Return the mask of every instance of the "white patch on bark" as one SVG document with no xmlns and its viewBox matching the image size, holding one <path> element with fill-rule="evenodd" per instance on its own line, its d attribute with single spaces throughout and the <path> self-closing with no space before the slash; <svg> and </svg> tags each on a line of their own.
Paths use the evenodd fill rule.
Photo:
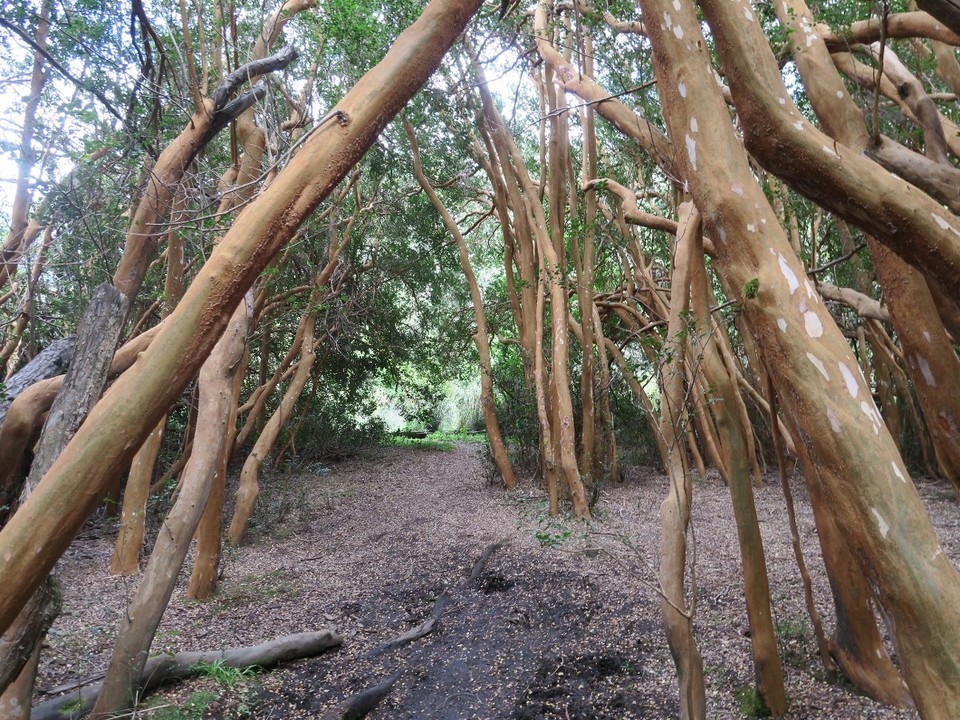
<svg viewBox="0 0 960 720">
<path fill-rule="evenodd" d="M 840 372 L 846 385 L 848 391 L 852 398 L 856 398 L 859 393 L 859 385 L 855 375 L 845 363 L 839 362 L 838 364 Z"/>
<path fill-rule="evenodd" d="M 812 338 L 820 338 L 823 334 L 823 327 L 819 318 L 815 312 L 811 311 L 804 312 L 804 321 L 807 334 Z"/>
<path fill-rule="evenodd" d="M 870 400 L 869 402 L 865 400 L 860 403 L 861 410 L 870 420 L 873 425 L 874 432 L 878 435 L 881 427 L 882 427 L 882 419 L 875 405 Z"/>
<path fill-rule="evenodd" d="M 747 20 L 752 22 L 754 19 L 754 17 L 752 13 L 749 8 L 744 8 L 744 15 Z"/>
<path fill-rule="evenodd" d="M 782 97 L 781 96 L 778 100 L 779 104 L 783 106 L 784 105 L 786 105 L 786 99 Z"/>
<path fill-rule="evenodd" d="M 684 35 L 682 27 L 679 25 L 673 26 L 673 32 L 677 39 L 682 39 L 683 35 Z"/>
<path fill-rule="evenodd" d="M 757 229 L 755 225 L 751 223 L 752 224 L 747 224 L 747 230 L 752 233 L 755 233 Z"/>
<path fill-rule="evenodd" d="M 844 96 L 842 91 L 840 90 L 839 89 L 836 93 L 836 95 L 838 99 L 842 99 L 843 97 Z"/>
<path fill-rule="evenodd" d="M 803 120 L 798 120 L 793 123 L 793 124 L 796 129 L 800 131 L 804 131 L 804 125 L 802 121 Z"/>
<path fill-rule="evenodd" d="M 942 229 L 945 230 L 949 229 L 959 236 L 960 236 L 960 232 L 957 229 L 941 216 L 935 213 L 931 213 L 932 216 L 937 225 Z"/>
<path fill-rule="evenodd" d="M 801 20 L 801 26 L 805 35 L 806 41 L 806 46 L 809 47 L 815 42 L 817 36 L 813 31 L 810 17 L 805 15 Z"/>
<path fill-rule="evenodd" d="M 808 359 L 820 373 L 824 378 L 825 380 L 829 381 L 830 379 L 828 372 L 824 364 L 818 357 L 811 353 L 807 351 L 806 356 Z"/>
<path fill-rule="evenodd" d="M 806 313 L 808 309 L 806 299 L 807 297 L 801 296 L 798 306 L 798 308 L 801 314 Z"/>
<path fill-rule="evenodd" d="M 668 30 L 672 28 L 672 19 L 670 13 L 664 10 L 663 17 L 665 26 Z"/>
<path fill-rule="evenodd" d="M 681 9 L 681 4 L 680 0 L 674 0 L 673 5 L 675 9 L 678 13 Z"/>
<path fill-rule="evenodd" d="M 894 473 L 900 480 L 902 482 L 906 483 L 906 480 L 904 476 L 901 472 L 895 461 L 891 461 L 891 465 Z"/>
<path fill-rule="evenodd" d="M 736 182 L 731 185 L 731 191 L 739 197 L 744 197 L 744 190 L 743 186 L 739 183 Z"/>
<path fill-rule="evenodd" d="M 889 531 L 889 526 L 883 517 L 880 513 L 876 508 L 871 508 L 872 513 L 873 513 L 877 520 L 878 527 L 883 538 L 885 539 Z"/>
<path fill-rule="evenodd" d="M 924 330 L 922 334 L 925 340 L 928 344 L 932 344 L 932 338 L 929 332 L 930 331 Z"/>
<path fill-rule="evenodd" d="M 782 332 L 786 332 L 787 328 L 787 323 L 785 319 L 783 318 L 778 318 L 777 320 L 777 324 L 779 328 Z"/>
<path fill-rule="evenodd" d="M 837 434 L 841 433 L 842 428 L 840 424 L 839 420 L 836 414 L 832 408 L 828 408 L 827 412 L 827 416 L 831 426 L 832 430 Z"/>
<path fill-rule="evenodd" d="M 717 225 L 717 230 L 720 241 L 726 243 L 726 233 L 725 228 L 721 225 Z"/>
<path fill-rule="evenodd" d="M 788 283 L 790 294 L 793 295 L 799 287 L 799 281 L 797 276 L 787 262 L 785 258 L 782 254 L 778 254 L 778 261 L 781 271 Z"/>
<path fill-rule="evenodd" d="M 690 130 L 694 133 L 698 132 L 698 124 L 697 120 L 695 116 L 691 116 L 690 121 Z"/>
<path fill-rule="evenodd" d="M 682 98 L 686 98 L 687 94 L 687 90 L 685 85 L 682 81 L 678 85 L 678 91 L 680 95 Z"/>
<path fill-rule="evenodd" d="M 819 296 L 815 289 L 814 285 L 808 280 L 804 280 L 804 286 L 807 292 L 807 296 L 814 301 L 816 305 L 819 301 Z"/>
<path fill-rule="evenodd" d="M 689 159 L 694 170 L 697 170 L 697 164 L 696 141 L 689 135 L 685 135 L 685 141 Z"/>
<path fill-rule="evenodd" d="M 929 364 L 923 356 L 918 355 L 916 358 L 917 363 L 927 385 L 931 387 L 936 387 L 937 383 Z"/>
<path fill-rule="evenodd" d="M 839 158 L 839 156 L 834 149 L 827 145 L 823 145 L 822 150 L 827 154 Z"/>
</svg>

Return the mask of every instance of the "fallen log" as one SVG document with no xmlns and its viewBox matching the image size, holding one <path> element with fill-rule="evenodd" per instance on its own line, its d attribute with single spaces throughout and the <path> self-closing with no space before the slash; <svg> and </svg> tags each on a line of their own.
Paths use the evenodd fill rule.
<svg viewBox="0 0 960 720">
<path fill-rule="evenodd" d="M 315 656 L 342 643 L 342 636 L 331 630 L 283 636 L 259 645 L 206 652 L 185 652 L 154 657 L 148 660 L 140 679 L 139 696 L 143 696 L 161 685 L 200 674 L 203 670 L 203 665 L 217 663 L 227 667 L 244 668 L 254 666 L 268 668 L 286 661 Z M 72 693 L 47 701 L 33 707 L 31 715 L 32 720 L 65 720 L 82 717 L 90 710 L 102 686 L 101 681 Z"/>
<path fill-rule="evenodd" d="M 360 720 L 372 711 L 387 695 L 401 676 L 401 672 L 396 672 L 378 685 L 363 690 L 346 699 L 332 710 L 323 716 L 323 720 Z"/>
</svg>

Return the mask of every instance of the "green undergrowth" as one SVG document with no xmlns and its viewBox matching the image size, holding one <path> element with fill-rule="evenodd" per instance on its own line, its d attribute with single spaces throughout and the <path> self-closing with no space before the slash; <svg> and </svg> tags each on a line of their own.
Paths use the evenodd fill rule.
<svg viewBox="0 0 960 720">
<path fill-rule="evenodd" d="M 158 697 L 147 702 L 139 709 L 139 714 L 152 720 L 202 720 L 206 709 L 209 705 L 219 699 L 219 694 L 207 691 L 198 691 L 191 694 L 184 703 L 177 705 L 171 704 L 166 699 Z"/>
<path fill-rule="evenodd" d="M 482 444 L 486 438 L 485 434 L 481 433 L 462 432 L 458 433 L 432 432 L 423 437 L 409 437 L 398 434 L 388 436 L 385 441 L 385 446 L 400 447 L 437 451 L 451 451 L 457 442 L 465 442 L 473 444 Z"/>
<path fill-rule="evenodd" d="M 764 702 L 757 690 L 753 687 L 743 686 L 734 690 L 734 695 L 739 705 L 740 712 L 744 717 L 751 718 L 762 718 L 771 716 L 771 712 Z"/>
<path fill-rule="evenodd" d="M 224 687 L 232 688 L 257 674 L 262 669 L 258 666 L 235 667 L 227 665 L 221 659 L 213 662 L 198 662 L 192 668 L 198 675 L 211 678 Z"/>
</svg>

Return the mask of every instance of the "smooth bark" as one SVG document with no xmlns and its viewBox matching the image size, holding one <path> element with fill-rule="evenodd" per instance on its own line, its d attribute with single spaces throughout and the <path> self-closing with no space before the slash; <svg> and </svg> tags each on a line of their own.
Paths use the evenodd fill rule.
<svg viewBox="0 0 960 720">
<path fill-rule="evenodd" d="M 661 613 L 668 642 L 678 674 L 681 720 L 705 719 L 706 706 L 702 659 L 693 634 L 693 605 L 687 605 L 685 585 L 688 537 L 692 496 L 692 484 L 681 441 L 686 420 L 686 403 L 684 363 L 687 327 L 685 319 L 689 301 L 692 254 L 700 231 L 700 217 L 692 203 L 686 202 L 678 208 L 679 227 L 672 271 L 670 319 L 665 347 L 668 358 L 661 370 L 662 408 L 659 428 L 667 454 L 664 460 L 670 482 L 667 494 L 660 507 L 661 532 L 660 559 Z"/>
</svg>

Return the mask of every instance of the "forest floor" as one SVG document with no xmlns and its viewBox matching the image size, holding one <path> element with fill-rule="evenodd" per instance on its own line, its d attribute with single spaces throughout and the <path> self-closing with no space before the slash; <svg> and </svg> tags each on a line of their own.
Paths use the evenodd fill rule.
<svg viewBox="0 0 960 720">
<path fill-rule="evenodd" d="M 658 596 L 654 590 L 660 503 L 667 491 L 666 478 L 652 471 L 631 470 L 623 484 L 603 491 L 592 524 L 549 517 L 543 490 L 529 481 L 512 494 L 488 484 L 481 446 L 460 443 L 450 452 L 386 447 L 361 458 L 265 478 L 257 516 L 247 545 L 226 554 L 219 593 L 204 603 L 185 599 L 186 569 L 158 633 L 152 651 L 208 650 L 255 644 L 286 634 L 336 627 L 345 640 L 339 649 L 268 672 L 207 675 L 172 687 L 144 701 L 136 717 L 162 720 L 319 718 L 348 697 L 399 672 L 399 681 L 370 717 L 481 720 L 676 718 L 678 704 L 675 672 L 661 629 Z M 729 495 L 717 477 L 696 482 L 694 494 L 698 642 L 703 654 L 709 718 L 738 718 L 753 679 L 737 542 Z M 914 718 L 916 713 L 885 708 L 855 693 L 847 683 L 824 680 L 797 570 L 778 481 L 757 491 L 757 508 L 766 547 L 774 614 L 791 706 L 788 718 Z M 106 524 L 88 526 L 57 568 L 65 587 L 65 612 L 50 632 L 38 682 L 38 701 L 49 697 L 44 692 L 73 680 L 95 677 L 105 669 L 120 614 L 138 579 L 108 575 L 113 536 Z M 948 486 L 934 483 L 919 486 L 949 555 L 960 561 L 960 512 Z M 798 478 L 793 484 L 804 546 L 821 612 L 829 623 L 828 594 L 805 489 Z M 444 591 L 451 599 L 434 632 L 402 647 L 371 656 L 383 644 L 424 621 Z M 473 581 L 467 579 L 477 560 L 492 543 L 499 543 Z"/>
</svg>

